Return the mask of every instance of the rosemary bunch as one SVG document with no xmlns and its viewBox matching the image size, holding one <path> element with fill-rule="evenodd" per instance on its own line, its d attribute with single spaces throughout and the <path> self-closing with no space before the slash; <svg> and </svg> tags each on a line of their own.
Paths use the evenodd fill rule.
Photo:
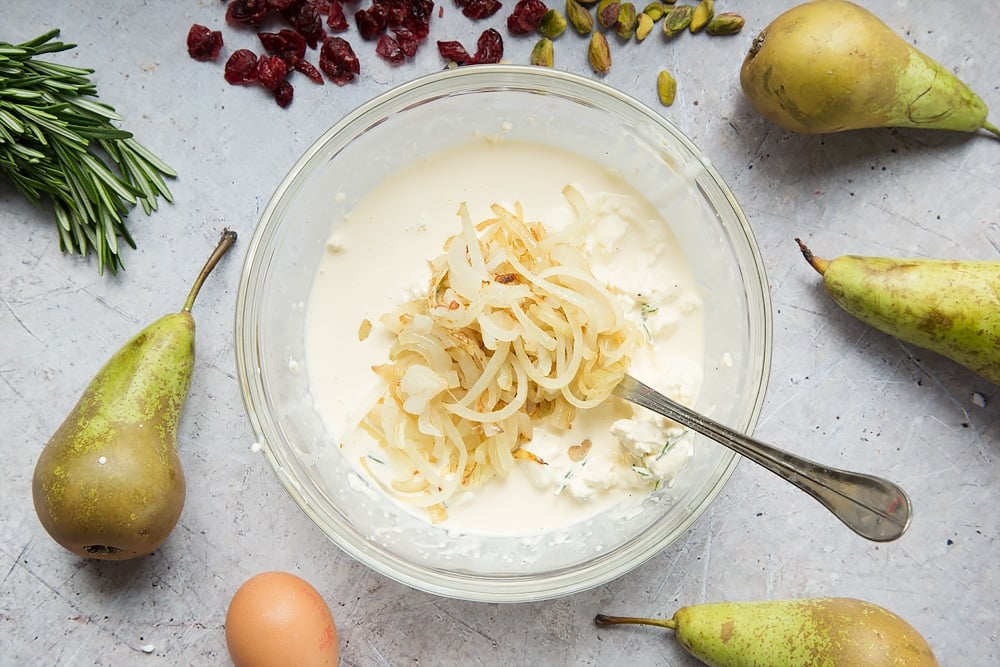
<svg viewBox="0 0 1000 667">
<path fill-rule="evenodd" d="M 136 248 L 125 222 L 127 214 L 138 202 L 147 215 L 157 208 L 158 197 L 173 201 L 163 177 L 175 177 L 175 172 L 133 138 L 132 134 L 112 125 L 122 119 L 111 106 L 97 101 L 97 89 L 87 77 L 95 71 L 39 60 L 40 55 L 72 49 L 76 45 L 54 41 L 60 30 L 53 30 L 18 46 L 0 41 L 0 168 L 20 192 L 36 203 L 45 198 L 52 202 L 62 251 L 86 255 L 92 250 L 97 254 L 99 274 L 107 267 L 113 273 L 123 266 L 119 253 L 119 239 Z"/>
</svg>

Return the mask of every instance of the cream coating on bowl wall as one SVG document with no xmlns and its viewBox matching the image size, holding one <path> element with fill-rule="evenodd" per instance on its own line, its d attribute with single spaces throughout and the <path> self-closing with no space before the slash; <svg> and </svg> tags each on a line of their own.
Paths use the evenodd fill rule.
<svg viewBox="0 0 1000 667">
<path fill-rule="evenodd" d="M 248 412 L 273 468 L 296 502 L 337 545 L 377 571 L 416 588 L 452 597 L 501 601 L 544 599 L 599 585 L 641 564 L 679 537 L 693 523 L 730 476 L 737 458 L 720 446 L 699 438 L 684 473 L 673 486 L 646 499 L 643 511 L 624 522 L 603 514 L 573 528 L 528 539 L 499 536 L 460 540 L 394 506 L 359 479 L 340 455 L 316 412 L 304 364 L 306 300 L 334 222 L 353 210 L 360 198 L 385 178 L 421 156 L 499 132 L 509 139 L 537 142 L 572 151 L 615 170 L 659 210 L 691 264 L 704 306 L 705 346 L 704 384 L 694 407 L 740 429 L 753 430 L 767 381 L 771 339 L 770 305 L 762 265 L 749 228 L 731 194 L 696 148 L 658 115 L 610 88 L 573 75 L 516 66 L 479 66 L 430 75 L 405 85 L 359 108 L 321 137 L 300 160 L 267 205 L 248 251 L 237 306 L 237 363 Z"/>
</svg>

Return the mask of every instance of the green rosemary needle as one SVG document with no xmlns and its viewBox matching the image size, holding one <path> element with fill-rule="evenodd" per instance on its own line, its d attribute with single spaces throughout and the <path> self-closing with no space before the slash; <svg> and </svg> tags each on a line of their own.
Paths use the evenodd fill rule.
<svg viewBox="0 0 1000 667">
<path fill-rule="evenodd" d="M 159 196 L 169 202 L 173 198 L 163 178 L 176 176 L 175 171 L 135 140 L 132 134 L 113 125 L 122 119 L 111 106 L 97 101 L 97 89 L 88 77 L 94 70 L 38 60 L 40 55 L 72 49 L 75 45 L 52 40 L 60 34 L 56 29 L 18 45 L 0 41 L 0 169 L 23 195 L 37 204 L 47 199 L 52 205 L 62 251 L 85 255 L 93 250 L 97 256 L 99 274 L 107 268 L 113 273 L 123 266 L 119 251 L 119 239 L 136 248 L 124 218 L 139 203 L 147 215 L 156 209 Z"/>
</svg>

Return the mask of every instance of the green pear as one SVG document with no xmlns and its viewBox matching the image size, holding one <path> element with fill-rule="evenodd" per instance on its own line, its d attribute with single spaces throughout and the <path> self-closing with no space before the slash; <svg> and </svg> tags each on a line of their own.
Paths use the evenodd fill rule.
<svg viewBox="0 0 1000 667">
<path fill-rule="evenodd" d="M 801 240 L 796 239 L 803 256 L 822 276 L 825 289 L 840 307 L 871 326 L 900 339 L 942 355 L 972 370 L 994 383 L 1000 384 L 1000 261 L 957 261 L 933 259 L 903 259 L 846 255 L 827 260 L 815 256 Z"/>
<path fill-rule="evenodd" d="M 756 37 L 742 65 L 740 78 L 744 93 L 756 110 L 777 125 L 795 132 L 810 134 L 879 127 L 909 127 L 973 132 L 982 128 L 1000 136 L 1000 129 L 986 121 L 988 110 L 982 99 L 947 69 L 909 44 L 870 11 L 845 0 L 817 0 L 801 4 L 780 15 Z"/>
<path fill-rule="evenodd" d="M 773 667 L 936 667 L 938 663 L 926 640 L 909 624 L 897 615 L 875 604 L 850 598 L 816 598 L 812 599 L 714 603 L 682 607 L 669 619 L 640 618 L 597 615 L 594 622 L 600 626 L 625 623 L 634 623 L 664 627 L 674 631 L 677 639 L 689 653 L 711 667 L 745 667 L 766 665 Z"/>
<path fill-rule="evenodd" d="M 165 541 L 180 517 L 185 498 L 185 479 L 177 452 L 177 429 L 190 384 L 194 361 L 195 325 L 191 309 L 203 282 L 237 237 L 228 228 L 192 287 L 182 310 L 165 316 L 149 325 L 116 352 L 90 382 L 76 405 L 44 447 L 34 469 L 32 490 L 36 512 L 44 528 L 59 544 L 77 555 L 104 560 L 125 560 L 150 553 Z"/>
</svg>

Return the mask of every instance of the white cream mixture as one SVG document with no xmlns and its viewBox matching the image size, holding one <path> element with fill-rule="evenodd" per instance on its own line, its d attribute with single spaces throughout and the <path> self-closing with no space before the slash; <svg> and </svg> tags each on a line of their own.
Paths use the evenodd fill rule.
<svg viewBox="0 0 1000 667">
<path fill-rule="evenodd" d="M 361 459 L 378 460 L 377 442 L 355 427 L 383 390 L 371 366 L 386 362 L 391 339 L 377 321 L 403 301 L 427 291 L 428 260 L 440 254 L 445 239 L 459 231 L 458 204 L 466 202 L 474 221 L 490 217 L 493 202 L 509 207 L 520 200 L 527 219 L 541 221 L 551 233 L 565 226 L 575 215 L 561 192 L 570 183 L 601 211 L 584 243 L 593 272 L 621 298 L 626 313 L 642 330 L 647 343 L 633 356 L 630 374 L 682 402 L 692 403 L 702 382 L 703 330 L 701 303 L 690 271 L 666 223 L 643 197 L 606 168 L 571 153 L 532 143 L 484 138 L 422 159 L 364 196 L 345 219 L 335 221 L 325 256 L 321 260 L 307 307 L 306 365 L 315 407 L 347 458 L 358 466 L 359 477 L 366 478 Z M 639 501 L 659 485 L 669 485 L 691 455 L 691 441 L 685 430 L 645 410 L 613 398 L 596 408 L 580 413 L 569 432 L 536 429 L 530 450 L 548 464 L 520 461 L 512 474 L 451 498 L 443 528 L 458 532 L 529 535 L 570 525 L 612 505 Z M 375 323 L 366 339 L 358 333 L 364 321 Z"/>
</svg>

